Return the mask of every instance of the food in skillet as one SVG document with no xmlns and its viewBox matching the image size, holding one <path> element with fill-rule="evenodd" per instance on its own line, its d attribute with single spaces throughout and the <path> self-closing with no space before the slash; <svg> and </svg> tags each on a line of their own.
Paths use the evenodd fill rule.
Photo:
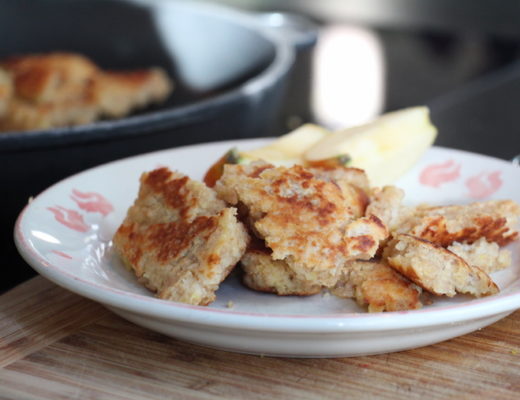
<svg viewBox="0 0 520 400">
<path fill-rule="evenodd" d="M 153 68 L 130 71 L 106 71 L 101 69 L 85 56 L 77 54 L 56 52 L 45 54 L 34 54 L 12 57 L 0 60 L 0 131 L 24 131 L 87 124 L 103 118 L 118 118 L 155 103 L 161 103 L 171 94 L 173 83 L 161 68 Z"/>
<path fill-rule="evenodd" d="M 114 239 L 114 246 L 125 262 L 148 287 L 157 292 L 159 297 L 196 304 L 207 304 L 214 298 L 218 285 L 236 263 L 242 271 L 242 281 L 249 289 L 280 295 L 306 296 L 326 291 L 338 297 L 352 299 L 370 312 L 393 311 L 416 309 L 437 296 L 452 296 L 461 293 L 478 297 L 492 295 L 500 291 L 488 273 L 508 266 L 511 261 L 511 253 L 502 247 L 518 238 L 517 226 L 520 215 L 520 206 L 511 200 L 495 200 L 455 206 L 403 206 L 404 190 L 392 185 L 373 186 L 364 170 L 346 165 L 338 156 L 306 163 L 303 157 L 294 153 L 284 158 L 278 144 L 292 140 L 303 132 L 308 141 L 299 151 L 307 152 L 320 143 L 316 136 L 332 134 L 305 127 L 266 147 L 247 152 L 231 151 L 211 167 L 206 175 L 208 187 L 196 199 L 212 199 L 210 203 L 221 212 L 222 208 L 236 210 L 238 219 L 232 223 L 243 226 L 230 236 L 223 227 L 220 231 L 228 241 L 235 243 L 233 257 L 227 257 L 228 262 L 218 269 L 218 278 L 205 287 L 205 296 L 190 298 L 186 293 L 198 293 L 206 274 L 191 272 L 198 277 L 196 284 L 185 277 L 186 263 L 178 261 L 177 253 L 154 249 L 180 248 L 191 264 L 190 271 L 205 271 L 207 267 L 206 246 L 212 249 L 211 241 L 197 235 L 184 235 L 181 247 L 178 238 L 148 233 L 164 230 L 164 223 L 173 224 L 170 229 L 175 232 L 192 223 L 187 218 L 172 218 L 168 215 L 182 215 L 197 202 L 177 193 L 174 197 L 177 201 L 166 204 L 156 193 L 174 193 L 165 180 L 155 190 L 156 194 L 147 200 L 143 193 L 149 193 L 148 177 L 155 174 L 182 175 L 162 169 L 143 174 L 139 195 Z M 256 159 L 255 154 L 276 154 L 275 161 Z M 156 280 L 152 285 L 146 281 L 147 269 L 152 270 Z M 157 253 L 165 257 L 160 263 L 156 263 Z M 190 185 L 203 185 L 190 179 Z M 164 296 L 164 287 L 168 287 L 168 297 Z M 229 252 L 227 248 L 218 258 Z M 419 153 L 426 149 L 421 144 Z M 153 209 L 144 207 L 148 202 Z M 294 163 L 287 160 L 304 160 Z"/>
</svg>

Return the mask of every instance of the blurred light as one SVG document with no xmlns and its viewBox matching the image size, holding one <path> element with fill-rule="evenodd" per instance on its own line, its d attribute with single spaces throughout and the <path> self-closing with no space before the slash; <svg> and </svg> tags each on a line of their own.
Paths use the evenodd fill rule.
<svg viewBox="0 0 520 400">
<path fill-rule="evenodd" d="M 268 13 L 267 18 L 267 24 L 272 27 L 279 27 L 284 26 L 286 22 L 286 18 L 284 14 L 280 13 L 272 12 L 274 13 Z"/>
<path fill-rule="evenodd" d="M 314 114 L 318 123 L 332 129 L 339 129 L 354 125 L 359 125 L 372 119 L 382 112 L 384 105 L 384 60 L 382 46 L 377 36 L 370 30 L 358 27 L 339 25 L 330 25 L 322 28 L 316 50 L 314 62 L 313 97 L 312 101 Z"/>
</svg>

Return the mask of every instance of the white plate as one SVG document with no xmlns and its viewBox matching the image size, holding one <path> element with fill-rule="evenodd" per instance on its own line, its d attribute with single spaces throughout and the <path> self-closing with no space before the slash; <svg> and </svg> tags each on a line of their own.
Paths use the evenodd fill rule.
<svg viewBox="0 0 520 400">
<path fill-rule="evenodd" d="M 232 351 L 281 356 L 323 357 L 350 356 L 389 352 L 423 346 L 468 333 L 497 321 L 520 307 L 520 248 L 517 242 L 508 246 L 513 252 L 513 266 L 492 275 L 502 291 L 497 295 L 480 299 L 461 297 L 436 299 L 433 304 L 414 311 L 368 314 L 352 301 L 321 295 L 306 297 L 279 297 L 245 289 L 233 275 L 220 286 L 216 302 L 208 307 L 191 306 L 157 299 L 137 282 L 112 253 L 110 240 L 136 195 L 140 173 L 161 166 L 167 166 L 200 180 L 209 164 L 232 146 L 242 149 L 251 148 L 267 143 L 267 138 L 191 146 L 153 153 L 118 161 L 89 170 L 59 182 L 36 197 L 22 212 L 15 227 L 15 240 L 21 254 L 41 275 L 72 291 L 101 303 L 128 320 L 162 333 L 191 342 Z M 432 148 L 420 161 L 417 166 L 396 184 L 405 189 L 408 203 L 452 204 L 495 198 L 513 199 L 520 203 L 520 169 L 504 161 L 474 154 L 441 148 Z"/>
</svg>

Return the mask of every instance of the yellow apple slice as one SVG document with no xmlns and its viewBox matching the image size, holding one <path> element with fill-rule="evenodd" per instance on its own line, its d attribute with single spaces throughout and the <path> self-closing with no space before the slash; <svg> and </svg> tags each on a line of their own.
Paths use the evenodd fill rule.
<svg viewBox="0 0 520 400">
<path fill-rule="evenodd" d="M 420 106 L 387 113 L 369 123 L 331 133 L 308 149 L 303 156 L 305 162 L 311 164 L 321 160 L 329 159 L 339 155 L 348 155 L 350 159 L 349 166 L 360 168 L 365 170 L 372 186 L 378 186 L 393 183 L 416 163 L 421 156 L 434 142 L 437 132 L 429 117 L 429 109 L 424 106 Z"/>
<path fill-rule="evenodd" d="M 256 149 L 245 151 L 240 151 L 240 158 L 245 162 L 262 159 L 275 165 L 285 165 L 287 166 L 304 163 L 302 157 L 305 151 L 331 133 L 331 132 L 320 126 L 308 123 L 303 125 L 295 130 L 288 133 L 282 136 L 265 146 Z"/>
<path fill-rule="evenodd" d="M 330 133 L 327 129 L 313 124 L 306 124 L 282 136 L 267 145 L 262 147 L 247 151 L 239 151 L 235 148 L 232 148 L 212 164 L 206 172 L 203 180 L 208 187 L 213 187 L 218 179 L 220 179 L 225 164 L 245 164 L 257 160 L 263 160 L 278 166 L 289 166 L 303 163 L 303 155 L 306 150 Z"/>
</svg>

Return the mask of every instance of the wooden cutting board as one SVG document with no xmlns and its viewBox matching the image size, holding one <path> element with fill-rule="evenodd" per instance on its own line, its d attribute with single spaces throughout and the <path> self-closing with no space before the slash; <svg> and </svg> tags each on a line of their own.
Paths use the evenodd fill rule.
<svg viewBox="0 0 520 400">
<path fill-rule="evenodd" d="M 395 399 L 520 399 L 520 311 L 482 330 L 435 345 L 413 350 L 375 356 L 335 359 L 283 359 L 230 353 L 181 342 L 137 326 L 120 318 L 97 304 L 58 287 L 41 277 L 37 277 L 2 295 L 0 301 L 0 399 L 196 399 L 311 399 L 324 398 L 339 399 L 372 398 Z"/>
</svg>

